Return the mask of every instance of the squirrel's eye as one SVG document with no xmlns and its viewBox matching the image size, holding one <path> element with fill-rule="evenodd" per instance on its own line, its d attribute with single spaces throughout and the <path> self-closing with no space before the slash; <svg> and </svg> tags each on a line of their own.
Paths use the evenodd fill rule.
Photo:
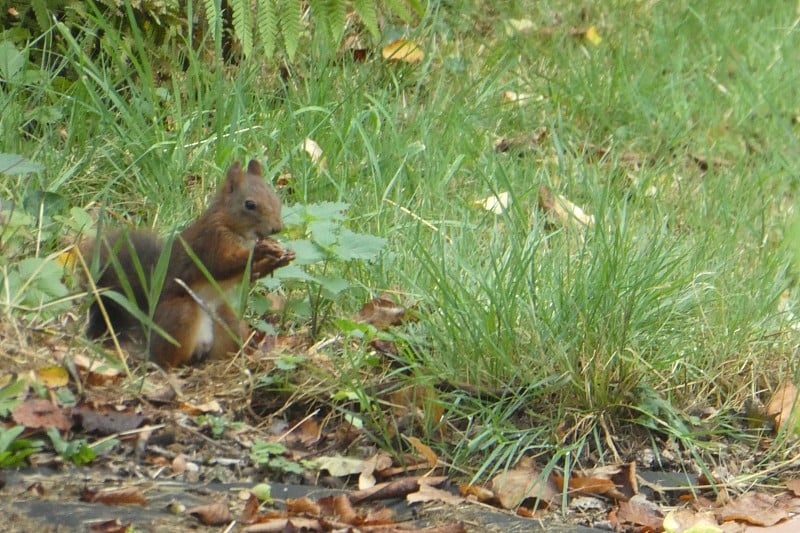
<svg viewBox="0 0 800 533">
<path fill-rule="evenodd" d="M 256 207 L 256 203 L 252 200 L 247 200 L 246 199 L 245 204 L 246 209 L 250 210 L 254 210 Z"/>
</svg>

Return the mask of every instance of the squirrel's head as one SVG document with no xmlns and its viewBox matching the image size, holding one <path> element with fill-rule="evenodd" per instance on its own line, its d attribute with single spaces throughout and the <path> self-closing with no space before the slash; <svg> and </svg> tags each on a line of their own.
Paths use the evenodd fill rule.
<svg viewBox="0 0 800 533">
<path fill-rule="evenodd" d="M 258 241 L 282 230 L 281 209 L 281 201 L 273 189 L 265 183 L 260 162 L 251 159 L 245 172 L 239 162 L 233 164 L 228 171 L 225 181 L 220 192 L 225 206 L 225 211 L 229 218 L 226 222 L 237 233 L 247 240 Z"/>
</svg>

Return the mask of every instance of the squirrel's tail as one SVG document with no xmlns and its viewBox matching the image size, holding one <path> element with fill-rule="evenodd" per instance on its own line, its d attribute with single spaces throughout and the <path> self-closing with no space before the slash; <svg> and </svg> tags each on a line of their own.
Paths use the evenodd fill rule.
<svg viewBox="0 0 800 533">
<path fill-rule="evenodd" d="M 162 253 L 163 245 L 155 235 L 146 231 L 130 230 L 115 230 L 84 241 L 80 246 L 81 253 L 91 266 L 96 288 L 114 291 L 128 300 L 127 307 L 134 305 L 146 314 L 149 307 L 148 296 L 150 292 L 149 287 L 153 271 Z M 141 330 L 140 321 L 126 309 L 126 306 L 108 296 L 97 294 L 90 308 L 86 334 L 91 338 L 98 338 L 109 332 L 109 324 L 117 335 L 136 337 Z M 100 308 L 97 298 L 101 299 L 109 320 L 107 320 Z"/>
</svg>

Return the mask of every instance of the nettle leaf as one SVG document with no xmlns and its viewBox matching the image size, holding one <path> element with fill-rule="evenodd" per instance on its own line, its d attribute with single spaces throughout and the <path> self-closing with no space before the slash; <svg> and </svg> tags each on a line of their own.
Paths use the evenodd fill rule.
<svg viewBox="0 0 800 533">
<path fill-rule="evenodd" d="M 322 202 L 320 203 L 309 204 L 305 206 L 306 216 L 306 221 L 319 220 L 344 220 L 345 218 L 344 212 L 348 210 L 350 206 L 349 204 L 341 202 Z"/>
<path fill-rule="evenodd" d="M 285 226 L 296 226 L 304 224 L 307 222 L 306 213 L 306 206 L 301 204 L 293 204 L 291 205 L 284 205 L 282 208 L 282 221 Z"/>
<path fill-rule="evenodd" d="M 43 165 L 31 161 L 22 156 L 14 154 L 0 153 L 0 172 L 9 175 L 17 175 L 31 173 L 39 173 L 44 169 Z"/>
<path fill-rule="evenodd" d="M 296 265 L 308 265 L 317 263 L 326 259 L 326 253 L 316 244 L 307 240 L 292 240 L 285 243 L 285 248 L 286 248 L 295 252 L 296 257 L 292 264 Z M 285 271 L 285 268 L 284 268 L 279 271 Z"/>
<path fill-rule="evenodd" d="M 348 281 L 342 278 L 322 276 L 317 276 L 316 279 L 317 282 L 327 294 L 327 296 L 331 298 L 335 297 L 340 293 L 348 289 L 350 285 Z"/>
<path fill-rule="evenodd" d="M 339 239 L 340 224 L 327 220 L 309 222 L 308 231 L 315 244 L 327 249 L 334 245 Z"/>
<path fill-rule="evenodd" d="M 297 265 L 292 264 L 281 268 L 274 273 L 275 277 L 282 280 L 292 280 L 316 282 L 316 277 L 308 273 Z"/>
<path fill-rule="evenodd" d="M 32 192 L 24 198 L 23 203 L 24 209 L 33 216 L 39 218 L 40 209 L 45 217 L 51 217 L 55 214 L 59 213 L 66 208 L 67 202 L 65 198 L 59 194 L 47 191 L 43 191 L 37 190 Z"/>
<path fill-rule="evenodd" d="M 339 241 L 335 247 L 334 252 L 337 257 L 342 260 L 347 261 L 358 259 L 361 260 L 371 260 L 376 258 L 386 245 L 387 240 L 383 238 L 367 234 L 353 232 L 346 228 L 342 228 L 340 232 Z"/>
<path fill-rule="evenodd" d="M 11 41 L 4 41 L 0 43 L 0 77 L 8 81 L 15 81 L 15 77 L 21 73 L 27 62 L 27 56 L 19 51 Z"/>
<path fill-rule="evenodd" d="M 69 292 L 61 280 L 63 272 L 62 267 L 51 261 L 41 258 L 28 258 L 17 262 L 17 268 L 21 281 L 29 282 L 27 288 L 24 300 L 28 303 L 40 304 L 48 301 L 66 297 Z"/>
</svg>

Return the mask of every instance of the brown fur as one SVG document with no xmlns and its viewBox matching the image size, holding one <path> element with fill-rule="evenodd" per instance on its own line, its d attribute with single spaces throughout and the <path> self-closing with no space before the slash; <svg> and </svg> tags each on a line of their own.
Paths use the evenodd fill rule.
<svg viewBox="0 0 800 533">
<path fill-rule="evenodd" d="M 227 301 L 227 294 L 241 282 L 252 253 L 251 281 L 269 274 L 292 260 L 295 255 L 267 237 L 281 230 L 280 202 L 276 194 L 264 183 L 260 164 L 253 159 L 245 172 L 238 162 L 233 165 L 206 212 L 173 240 L 166 277 L 153 318 L 155 323 L 178 342 L 177 346 L 155 332 L 151 336 L 149 351 L 154 361 L 164 367 L 195 363 L 211 358 L 223 358 L 237 351 L 241 344 L 242 328 L 236 315 Z M 148 278 L 164 247 L 156 236 L 147 232 L 135 231 L 126 234 L 115 232 L 100 240 L 105 244 L 99 248 L 100 261 L 105 267 L 98 279 L 98 286 L 121 290 L 120 274 L 130 280 L 138 307 L 147 312 L 147 299 L 143 284 L 136 280 L 133 256 L 137 256 Z M 111 301 L 109 314 L 114 328 L 129 331 L 136 328 L 138 321 Z M 105 332 L 105 324 L 95 303 L 91 309 L 87 334 L 96 337 Z M 188 246 L 219 286 L 219 290 L 208 280 L 187 251 Z M 181 279 L 201 301 L 201 306 L 176 280 Z M 111 255 L 115 256 L 121 266 L 121 272 L 109 265 Z M 83 248 L 92 252 L 96 247 L 93 243 Z M 110 301 L 103 299 L 108 309 Z"/>
</svg>

